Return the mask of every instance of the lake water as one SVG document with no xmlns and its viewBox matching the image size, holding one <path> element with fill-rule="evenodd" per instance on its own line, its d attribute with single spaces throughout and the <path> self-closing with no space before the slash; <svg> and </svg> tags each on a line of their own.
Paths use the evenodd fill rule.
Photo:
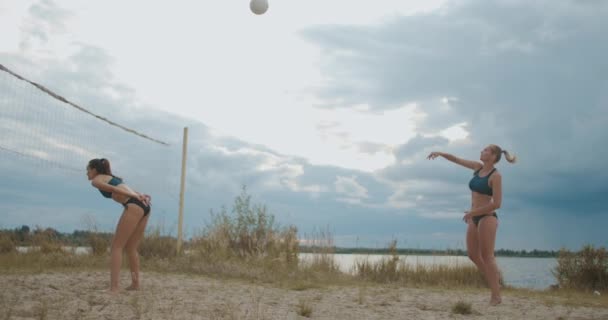
<svg viewBox="0 0 608 320">
<path fill-rule="evenodd" d="M 91 252 L 91 248 L 89 247 L 77 247 L 63 246 L 62 248 L 64 251 L 76 254 L 90 254 Z M 27 253 L 27 252 L 32 250 L 37 249 L 37 247 L 19 246 L 16 247 L 18 253 Z"/>
<path fill-rule="evenodd" d="M 503 278 L 506 284 L 514 287 L 536 289 L 545 289 L 557 282 L 551 272 L 557 265 L 557 260 L 554 258 L 530 258 L 508 257 L 497 257 L 497 264 L 503 275 Z M 443 265 L 474 265 L 467 257 L 461 256 L 431 256 L 401 255 L 400 259 L 412 265 L 434 265 L 438 264 Z M 334 254 L 334 258 L 342 272 L 351 272 L 355 261 L 366 260 L 374 262 L 391 256 L 384 255 L 342 254 Z M 304 260 L 312 258 L 313 254 L 307 253 L 301 253 L 300 258 Z"/>
<path fill-rule="evenodd" d="M 536 289 L 546 289 L 551 285 L 556 283 L 555 279 L 551 272 L 557 265 L 557 260 L 554 258 L 530 258 L 508 257 L 497 257 L 497 262 L 506 284 L 514 287 Z M 436 264 L 449 265 L 473 265 L 467 257 L 461 256 L 431 256 L 401 255 L 400 259 L 413 265 L 432 265 Z M 372 263 L 391 256 L 385 255 L 343 254 L 334 254 L 334 258 L 341 271 L 347 273 L 351 272 L 355 262 L 366 259 Z M 90 254 L 90 248 L 86 247 L 63 247 L 67 251 L 72 251 L 77 254 Z M 300 259 L 305 260 L 309 259 L 314 255 L 310 253 L 300 253 Z M 19 252 L 26 252 L 32 248 L 27 247 L 17 247 Z"/>
</svg>

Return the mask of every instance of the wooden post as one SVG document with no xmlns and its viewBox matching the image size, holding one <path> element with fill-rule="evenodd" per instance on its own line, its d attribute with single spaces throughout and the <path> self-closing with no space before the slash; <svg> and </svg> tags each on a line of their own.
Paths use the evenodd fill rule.
<svg viewBox="0 0 608 320">
<path fill-rule="evenodd" d="M 183 138 L 182 162 L 180 188 L 179 207 L 178 229 L 177 242 L 177 254 L 180 254 L 182 245 L 182 233 L 183 217 L 184 195 L 185 189 L 186 167 L 187 146 L 188 134 L 188 127 L 184 127 Z"/>
</svg>

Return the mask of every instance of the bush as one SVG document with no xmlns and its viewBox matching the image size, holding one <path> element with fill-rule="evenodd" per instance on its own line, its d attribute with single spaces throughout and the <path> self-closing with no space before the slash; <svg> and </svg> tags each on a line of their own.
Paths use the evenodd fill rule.
<svg viewBox="0 0 608 320">
<path fill-rule="evenodd" d="M 577 252 L 571 252 L 565 249 L 560 250 L 558 258 L 558 264 L 552 273 L 555 276 L 560 288 L 576 289 L 583 290 L 603 290 L 608 289 L 608 255 L 605 248 L 595 248 L 591 245 L 587 245 L 581 250 Z"/>
<path fill-rule="evenodd" d="M 33 246 L 37 248 L 40 252 L 44 254 L 55 253 L 66 253 L 63 249 L 63 245 L 60 240 L 58 232 L 56 230 L 49 228 L 45 229 L 37 228 L 34 232 L 33 236 L 32 241 Z"/>
<path fill-rule="evenodd" d="M 101 235 L 96 232 L 91 232 L 88 236 L 88 243 L 91 248 L 91 253 L 94 255 L 98 256 L 106 254 L 108 251 L 109 244 L 109 240 L 108 238 Z"/>
<path fill-rule="evenodd" d="M 0 254 L 12 253 L 16 252 L 16 249 L 15 244 L 9 235 L 3 233 L 1 234 L 0 235 Z"/>
<path fill-rule="evenodd" d="M 163 235 L 162 228 L 160 227 L 155 227 L 152 231 L 145 235 L 139 247 L 139 253 L 142 257 L 147 258 L 171 258 L 177 256 L 177 239 L 170 236 Z"/>
<path fill-rule="evenodd" d="M 211 260 L 237 259 L 242 260 L 262 260 L 278 262 L 288 266 L 297 266 L 299 250 L 297 236 L 297 230 L 296 226 L 281 227 L 276 224 L 273 217 L 264 205 L 251 205 L 251 198 L 243 187 L 242 193 L 236 197 L 231 214 L 223 207 L 219 213 L 211 212 L 212 220 L 204 229 L 201 235 L 193 240 L 191 246 L 195 252 Z"/>
</svg>

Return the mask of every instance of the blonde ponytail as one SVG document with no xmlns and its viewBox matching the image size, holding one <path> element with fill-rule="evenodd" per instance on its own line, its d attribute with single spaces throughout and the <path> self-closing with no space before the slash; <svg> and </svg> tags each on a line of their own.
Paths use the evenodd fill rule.
<svg viewBox="0 0 608 320">
<path fill-rule="evenodd" d="M 497 145 L 491 144 L 490 147 L 495 156 L 496 156 L 495 163 L 497 163 L 501 160 L 503 152 L 505 155 L 506 160 L 510 163 L 515 163 L 517 159 L 518 158 L 514 155 L 509 154 L 509 152 L 503 149 Z"/>
<path fill-rule="evenodd" d="M 518 158 L 514 155 L 509 154 L 509 152 L 505 150 L 501 150 L 503 151 L 501 152 L 505 154 L 505 159 L 510 163 L 516 163 L 517 159 Z"/>
</svg>

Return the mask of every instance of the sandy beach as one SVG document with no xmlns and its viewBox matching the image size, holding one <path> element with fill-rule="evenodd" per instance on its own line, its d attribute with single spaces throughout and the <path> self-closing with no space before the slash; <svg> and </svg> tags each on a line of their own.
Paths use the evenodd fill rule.
<svg viewBox="0 0 608 320">
<path fill-rule="evenodd" d="M 40 274 L 0 274 L 0 286 L 2 290 L 0 297 L 0 319 L 309 319 L 300 315 L 304 309 L 309 308 L 311 319 L 573 319 L 608 319 L 608 308 L 574 307 L 527 298 L 510 296 L 506 293 L 501 306 L 491 307 L 487 305 L 487 294 L 481 291 L 401 288 L 376 285 L 363 287 L 343 286 L 297 290 L 249 283 L 245 281 L 217 279 L 201 276 L 154 273 L 150 272 L 142 274 L 142 291 L 124 291 L 114 297 L 107 292 L 109 273 L 101 271 L 85 272 L 56 272 Z M 452 306 L 460 300 L 472 303 L 473 314 L 468 315 L 452 314 Z M 123 287 L 129 284 L 128 271 L 121 274 Z"/>
</svg>

